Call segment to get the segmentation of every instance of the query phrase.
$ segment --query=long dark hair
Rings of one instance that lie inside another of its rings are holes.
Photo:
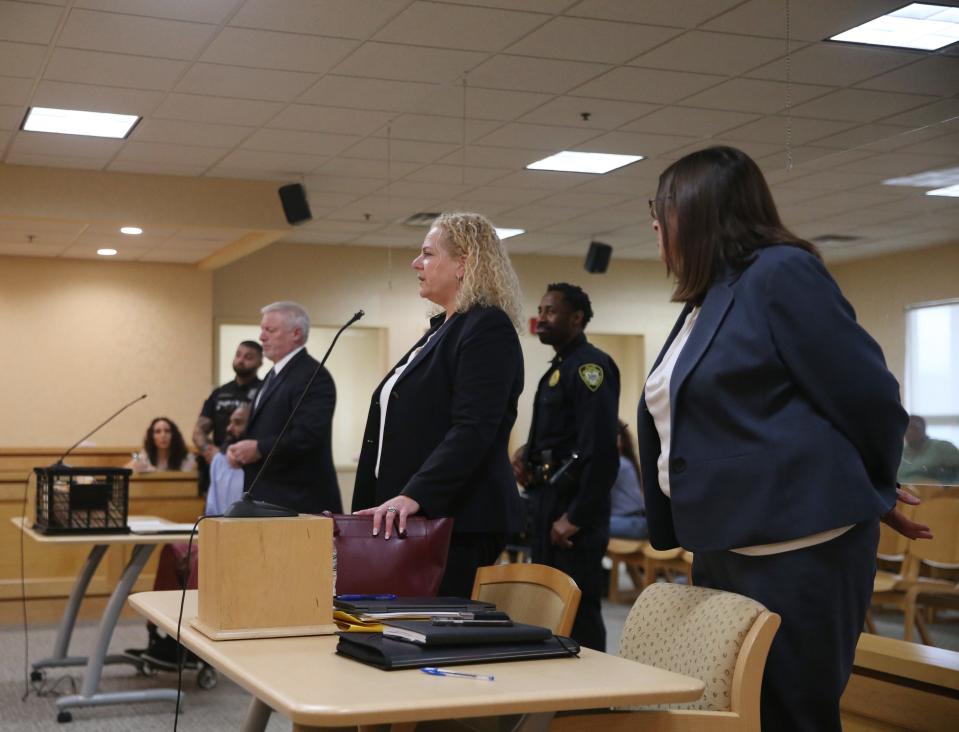
[[[153,438],[153,429],[158,422],[165,421],[171,426],[171,440],[167,468],[171,470],[180,470],[187,457],[188,451],[182,435],[175,422],[166,417],[157,417],[151,421],[144,438],[143,446],[151,465],[157,466],[158,450]]]
[[[633,466],[636,472],[637,479],[640,479],[641,473],[637,455],[633,444],[633,440],[627,424],[619,419],[619,442],[621,455],[627,459]]]
[[[776,244],[788,244],[820,256],[815,246],[792,233],[783,225],[764,176],[754,161],[739,149],[723,146],[715,146],[691,153],[673,163],[661,174],[654,204],[654,214],[661,228],[667,271],[678,278],[672,301],[701,304],[709,288],[727,267],[740,272],[751,263],[757,250]]]

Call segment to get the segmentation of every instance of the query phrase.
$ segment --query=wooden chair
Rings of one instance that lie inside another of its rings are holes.
[[[873,606],[881,605],[898,607],[904,611],[904,638],[911,641],[913,626],[917,627],[924,644],[931,645],[931,641],[922,618],[915,610],[917,599],[926,592],[933,594],[951,589],[954,583],[947,581],[920,576],[923,565],[941,569],[959,569],[959,500],[944,496],[922,503],[911,512],[915,520],[929,525],[932,530],[934,539],[909,541],[906,550],[900,574],[877,572],[872,601]],[[867,615],[867,630],[875,632],[870,619]],[[907,612],[907,602],[911,603],[912,610]]]
[[[644,587],[648,587],[655,583],[659,573],[663,573],[669,581],[673,581],[674,576],[678,574],[686,577],[687,584],[692,584],[691,568],[692,554],[681,548],[677,548],[666,550],[656,550],[650,544],[643,549],[644,559]]]
[[[733,593],[667,583],[656,583],[644,590],[634,605],[624,627],[619,656],[700,679],[707,683],[703,698],[690,704],[631,710],[601,710],[561,714],[552,721],[549,732],[591,732],[598,729],[620,732],[640,730],[657,732],[686,730],[696,732],[760,731],[760,695],[763,672],[771,643],[780,623],[780,617],[753,600]]]
[[[477,570],[472,593],[473,599],[495,603],[498,609],[507,612],[514,621],[547,627],[558,635],[568,636],[572,628],[582,593],[575,582],[569,576],[557,569],[544,565],[528,563],[512,563],[482,567]]]
[[[623,602],[633,602],[637,593],[645,586],[642,571],[645,560],[644,550],[648,542],[641,540],[610,538],[606,553],[612,564],[610,571],[608,594],[609,601],[618,603]],[[637,592],[631,593],[621,591],[619,587],[620,567],[625,568]]]

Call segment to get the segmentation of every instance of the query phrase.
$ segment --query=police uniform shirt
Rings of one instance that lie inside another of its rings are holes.
[[[226,430],[231,414],[239,407],[245,404],[250,404],[255,397],[262,384],[260,379],[256,378],[245,385],[238,385],[235,380],[214,389],[203,405],[200,415],[211,420],[213,424],[213,444],[218,447],[222,446],[226,436]]]
[[[528,462],[541,463],[543,451],[552,451],[552,462],[550,473],[554,473],[575,452],[579,457],[578,463],[580,474],[578,485],[565,510],[571,523],[580,527],[608,525],[610,510],[610,490],[616,478],[619,458],[616,440],[618,429],[618,406],[620,383],[618,367],[609,356],[588,342],[584,334],[580,334],[555,356],[538,385],[526,457]]]

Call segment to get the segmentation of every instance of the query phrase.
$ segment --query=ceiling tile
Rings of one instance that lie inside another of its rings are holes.
[[[342,75],[425,82],[444,82],[460,77],[485,58],[485,54],[476,52],[369,42],[364,44],[335,68],[335,73]]]
[[[882,124],[866,124],[857,126],[839,133],[812,140],[813,144],[824,147],[833,147],[845,149],[856,148],[898,138],[906,132],[907,128]]]
[[[24,118],[24,107],[15,105],[0,105],[0,130],[15,130],[19,128]]]
[[[696,26],[728,9],[740,3],[743,0],[684,0],[680,3],[670,0],[632,0],[628,3],[621,0],[583,0],[567,11],[568,15],[598,18],[612,20],[691,28]]]
[[[239,11],[230,21],[231,26],[364,39],[369,37],[410,4],[410,0],[247,0]]]
[[[228,16],[236,6],[236,0],[204,0],[200,2],[193,0],[74,0],[73,5],[76,7],[160,18],[218,24]]]
[[[139,249],[144,250],[153,248],[163,243],[169,237],[151,237],[146,235],[133,237],[120,234],[114,230],[109,233],[102,233],[102,226],[100,231],[91,227],[75,238],[74,245],[93,248],[100,247],[113,247],[119,250],[126,249]]]
[[[513,123],[509,123],[478,140],[478,144],[499,147],[505,147],[558,151],[571,148],[587,140],[596,136],[596,131],[567,127]]]
[[[609,67],[602,65],[568,61],[540,59],[499,54],[470,72],[469,77],[470,86],[474,86],[535,92],[562,93],[604,72]]]
[[[0,256],[11,256],[56,257],[67,248],[67,245],[61,244],[51,244],[45,245],[35,244],[12,244],[0,243]]]
[[[139,89],[169,90],[189,65],[182,61],[81,50],[58,48],[53,52],[43,78],[55,81],[87,83],[96,85],[115,86]]]
[[[794,105],[831,91],[830,87],[792,84],[790,90],[785,83],[739,78],[727,81],[701,93],[684,100],[684,104],[691,106],[767,114],[777,112],[785,108],[788,92]],[[809,117],[823,117],[822,114],[808,113]]]
[[[349,147],[360,139],[355,136],[341,135],[329,133],[316,133],[291,130],[259,129],[241,144],[242,149],[295,153],[301,151],[314,156],[329,156],[338,154]]]
[[[539,199],[538,203],[549,206],[572,209],[584,209],[603,208],[624,202],[629,197],[623,194],[610,194],[588,193],[577,191],[564,191]],[[609,228],[609,222],[604,225]],[[596,215],[602,217],[601,213]],[[598,225],[594,221],[594,226]]]
[[[22,106],[27,104],[29,96],[33,83],[31,79],[0,76],[0,104]]]
[[[32,44],[5,42],[0,41],[0,68],[5,76],[18,77],[35,77],[41,70],[46,50],[45,46]]]
[[[902,6],[902,0],[844,0],[840,3],[830,0],[806,0],[791,5],[790,24],[791,38],[816,41],[835,35]],[[766,0],[750,0],[704,24],[704,29],[786,38],[785,5]]]
[[[782,41],[771,39],[721,33],[690,31],[634,59],[630,64],[643,67],[716,74],[737,75],[784,54],[785,50]]]
[[[552,14],[559,13],[574,5],[577,0],[444,0],[445,2],[453,4],[474,5],[494,8],[517,9],[527,11]]]
[[[578,211],[574,211],[567,208],[559,208],[538,203],[534,203],[526,205],[518,206],[511,209],[502,217],[521,225],[520,228],[535,229],[541,226],[574,218]],[[533,237],[528,233],[522,236],[528,240]]]
[[[784,116],[770,115],[753,122],[725,132],[723,136],[732,140],[754,140],[785,145],[789,137],[793,145],[802,145],[815,140],[853,128],[855,123],[805,118],[789,118]]]
[[[441,183],[447,183],[458,184],[465,179],[467,184],[476,185],[483,185],[502,178],[510,173],[510,169],[483,168],[469,167],[464,169],[462,165],[448,165],[435,164],[425,166],[404,177],[408,180]]]
[[[32,105],[71,109],[78,109],[144,116],[152,112],[164,97],[163,92],[52,81],[45,80],[40,82],[31,100]]]
[[[901,94],[860,89],[843,89],[830,93],[803,104],[800,99],[794,97],[796,104],[792,112],[797,116],[803,116],[867,122],[875,121],[935,101],[933,97],[910,94]]]
[[[886,177],[899,177],[936,169],[943,167],[941,157],[932,155],[919,155],[904,153],[883,153],[869,156],[857,161],[841,165],[837,169],[845,171],[871,173]]]
[[[565,190],[579,186],[597,176],[591,174],[538,170],[528,170],[524,169],[496,179],[496,185],[511,188],[526,188],[546,190]]]
[[[944,123],[959,116],[959,99],[955,98],[934,102],[885,119],[884,123],[914,127],[920,127]]]
[[[156,110],[154,116],[160,118],[178,119],[210,123],[261,126],[271,119],[283,108],[283,104],[277,102],[202,96],[190,94],[172,93],[167,96]]]
[[[523,168],[530,163],[542,158],[542,151],[513,148],[506,148],[470,145],[465,149],[465,165],[483,168],[509,168],[514,170]],[[454,165],[463,165],[463,150],[460,148],[436,162]]]
[[[838,86],[850,85],[915,60],[915,53],[899,49],[875,48],[858,44],[819,42],[794,51],[790,55],[790,77],[793,82],[815,84],[825,82]],[[786,81],[786,58],[783,58],[748,72],[745,76],[780,81]]]
[[[442,143],[401,140],[392,140],[389,147],[391,161],[429,163],[458,149],[458,145]],[[387,157],[387,144],[384,138],[367,138],[349,148],[346,155],[350,157],[371,159],[385,161]]]
[[[11,151],[20,154],[31,154],[57,156],[86,157],[106,160],[113,156],[123,145],[125,141],[74,135],[63,135],[47,133],[20,131],[15,137],[12,144]]]
[[[506,203],[513,207],[544,199],[549,195],[547,191],[532,189],[508,189],[494,185],[477,187],[464,196],[460,196],[461,199],[478,204],[492,203]],[[477,205],[478,210],[484,206]]]
[[[293,175],[311,172],[329,159],[325,156],[301,153],[277,152],[243,149],[238,149],[225,156],[213,170],[209,171],[209,175],[218,175],[218,169],[228,170],[232,169],[256,171],[268,171]]]
[[[440,4],[429,2],[414,2],[373,36],[375,40],[424,46],[442,46],[481,51],[498,51],[523,36],[546,20],[543,15],[503,10]]]
[[[358,42],[353,40],[240,28],[227,28],[220,32],[199,59],[204,62],[253,67],[306,72],[326,73],[358,46]]]
[[[587,100],[580,97],[562,96],[554,99],[522,117],[521,122],[561,125],[602,130],[610,130],[618,128],[628,122],[658,109],[658,105],[652,104],[595,99]],[[584,113],[588,114],[588,119],[581,119]]]
[[[954,96],[959,88],[959,57],[949,56],[932,56],[863,82],[858,86],[865,88],[896,92],[903,92],[945,96]]]
[[[315,172],[319,175],[340,176],[348,176],[379,179],[383,182],[401,178],[419,167],[419,164],[394,160],[388,162],[385,158],[375,159],[365,159],[340,156],[327,162]]]
[[[137,241],[145,237],[151,240],[158,240],[161,242],[167,240],[177,232],[176,227],[158,227],[153,225],[145,227],[144,234],[136,238],[127,235],[123,235],[121,241]],[[93,222],[88,224],[84,224],[81,233],[96,234],[115,236],[119,236],[119,226],[117,222]],[[132,224],[136,222],[128,222]]]
[[[615,131],[593,139],[584,144],[577,146],[578,150],[619,154],[640,155],[647,157],[659,156],[672,150],[682,148],[696,142],[693,137],[619,131]]]
[[[468,185],[459,185],[447,183],[438,183],[418,182],[406,179],[395,181],[379,190],[378,194],[409,198],[432,199],[438,201],[444,200],[451,195],[461,195],[472,186]]]
[[[929,140],[917,142],[901,148],[902,152],[920,154],[932,154],[941,155],[944,160],[959,156],[959,134],[952,133]],[[904,141],[917,136],[901,135],[896,141]]]
[[[187,264],[199,262],[214,251],[215,249],[208,252],[183,249],[174,249],[162,247],[152,251],[148,252],[137,258],[137,261],[158,263],[177,264]]]
[[[472,119],[513,120],[553,98],[551,94],[480,88],[476,87],[471,76],[470,83],[466,90],[466,109],[467,117]],[[461,118],[463,114],[463,85],[453,82],[446,86],[437,88],[432,94],[420,100],[410,111],[429,113]]]
[[[646,69],[631,67],[620,67],[577,87],[572,94],[576,96],[591,97],[660,103],[668,104],[715,85],[723,80],[723,77],[699,74]]]
[[[388,126],[381,126],[375,133],[377,137],[391,136],[393,140],[405,139],[462,144],[464,133],[464,122],[461,118],[430,115],[406,114],[392,120]],[[467,120],[465,134],[468,143],[474,141],[500,125],[500,122],[480,120]]]
[[[60,19],[63,9],[55,7],[36,4],[29,4],[0,0],[0,16],[4,20],[0,25],[0,40],[19,41],[17,42],[46,44],[51,41]]]
[[[117,160],[148,162],[156,162],[162,164],[170,163],[208,166],[213,165],[227,153],[223,148],[205,147],[199,147],[151,142],[142,142],[130,140],[117,155]]]
[[[132,138],[139,142],[151,142],[190,146],[204,146],[224,148],[230,148],[239,144],[253,132],[254,128],[231,125],[213,124],[185,121],[149,118],[141,122],[134,132]]]
[[[212,37],[217,27],[212,25],[123,14],[72,9],[58,39],[58,44],[66,47],[143,56],[189,60],[195,59]]]
[[[269,122],[268,127],[272,128],[318,132],[326,132],[364,136],[372,133],[387,123],[391,115],[387,112],[294,104],[285,108]]]
[[[8,243],[22,238],[25,242],[28,236],[34,236],[34,240],[41,243],[55,243],[63,241],[71,242],[87,228],[87,224],[76,222],[18,218],[0,218],[0,239]]]
[[[252,99],[283,101],[292,101],[316,81],[316,75],[298,72],[247,68],[201,63],[197,63],[190,68],[176,87],[178,92]]]
[[[680,33],[677,29],[654,26],[632,25],[615,22],[578,18],[563,17],[553,19],[509,48],[509,53],[531,56],[603,63],[620,64],[666,41]],[[596,42],[599,37],[603,42]]]
[[[299,97],[297,101],[307,103],[375,110],[398,111],[412,110],[420,100],[438,89],[437,84],[342,76],[330,74],[323,77]]]
[[[103,169],[111,156],[107,155],[97,157],[60,155],[47,155],[31,153],[22,153],[13,148],[6,155],[4,162],[14,165],[76,169],[99,170]]]
[[[306,187],[311,197],[321,198],[326,192],[345,193],[360,195],[367,195],[381,189],[385,184],[384,180],[376,178],[362,178],[346,177],[339,175],[326,175],[321,167],[318,172],[311,174],[305,182]]]
[[[654,112],[626,125],[622,129],[628,131],[686,135],[701,137],[708,137],[749,122],[759,119],[759,115],[745,112],[717,110],[707,110],[676,106],[660,107]]]
[[[301,178],[312,171],[306,169],[311,164],[311,160],[298,161],[294,166],[298,170],[288,170],[279,165],[274,163],[276,157],[281,157],[285,154],[271,153],[253,153],[254,157],[253,165],[259,165],[263,167],[254,167],[244,168],[233,166],[225,166],[221,164],[205,171],[203,178],[213,178],[255,180],[270,180],[289,183],[291,177]],[[317,210],[311,209],[314,216],[318,215]],[[235,152],[230,156],[237,156]],[[241,155],[239,159],[246,159]]]

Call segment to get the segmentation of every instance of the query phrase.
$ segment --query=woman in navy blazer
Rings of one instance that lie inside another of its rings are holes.
[[[505,545],[506,535],[523,529],[522,507],[508,457],[508,441],[523,384],[523,362],[517,332],[521,319],[519,284],[507,254],[491,223],[479,214],[448,213],[436,218],[413,265],[420,283],[420,295],[443,308],[430,322],[430,329],[396,365],[373,393],[354,489],[353,511],[373,515],[373,535],[382,529],[385,540],[395,531],[404,532],[407,516],[454,517],[454,532],[440,594],[469,597],[477,567],[495,562]]]
[[[726,146],[691,153],[663,171],[651,210],[663,260],[678,282],[672,299],[686,304],[648,379],[639,408],[638,437],[651,543],[660,550],[681,545],[694,553],[693,582],[752,597],[783,617],[764,674],[761,707],[764,730],[840,730],[839,705],[871,596],[880,517],[913,539],[929,533],[898,512],[896,475],[907,417],[900,404],[898,387],[876,342],[864,331],[812,245],[796,237],[783,226],[762,173],[748,155]]]

